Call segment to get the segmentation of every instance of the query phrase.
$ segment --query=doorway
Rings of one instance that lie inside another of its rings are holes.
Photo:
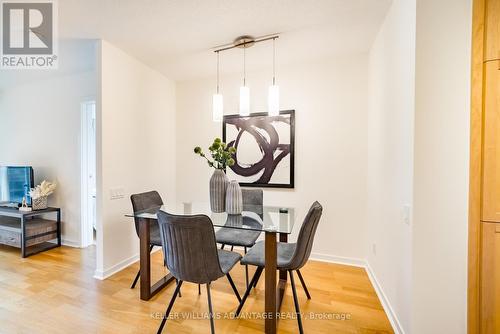
[[[95,99],[87,99],[81,103],[81,247],[84,248],[94,244],[96,239],[96,103]]]

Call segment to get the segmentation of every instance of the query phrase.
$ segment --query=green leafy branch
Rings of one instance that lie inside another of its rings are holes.
[[[202,150],[201,147],[194,147],[194,153],[197,154],[206,159],[209,166],[216,169],[225,170],[227,166],[232,166],[236,163],[233,157],[237,150],[233,147],[227,147],[226,143],[222,142],[221,138],[215,138],[213,144],[207,149],[209,149],[212,160],[209,159]]]

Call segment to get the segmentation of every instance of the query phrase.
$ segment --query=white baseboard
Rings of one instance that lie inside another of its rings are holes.
[[[139,254],[135,254],[135,255],[123,260],[103,271],[99,270],[95,270],[94,275],[93,277],[100,280],[104,280],[110,277],[116,273],[124,269],[139,260]],[[152,251],[151,253],[161,250],[161,247],[155,247]]]
[[[361,267],[365,268],[366,264],[366,262],[364,259],[352,258],[337,256],[335,256],[327,254],[316,253],[312,253],[310,257],[310,259],[319,261],[324,262],[340,264],[353,266],[357,267]]]
[[[136,254],[124,260],[123,260],[112,266],[104,270],[105,271],[96,270],[94,274],[94,278],[101,280],[104,280],[109,277],[120,271],[139,260],[139,256],[140,255]]]
[[[81,246],[80,242],[75,241],[66,239],[62,239],[62,245],[75,248],[81,248]]]
[[[310,259],[324,262],[333,263],[352,266],[364,268],[377,295],[388,318],[395,333],[396,334],[404,334],[404,331],[399,320],[396,315],[389,301],[377,279],[375,274],[368,262],[364,259],[352,258],[336,256],[326,254],[316,253],[311,253]]]
[[[381,286],[376,277],[374,272],[371,267],[367,261],[365,261],[365,269],[372,284],[387,316],[395,333],[396,334],[404,334],[404,330],[391,305]]]

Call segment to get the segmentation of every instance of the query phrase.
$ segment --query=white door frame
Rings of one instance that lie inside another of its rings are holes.
[[[89,159],[91,159],[90,153],[94,155],[94,163],[95,161],[96,150],[91,148],[89,144],[89,125],[93,118],[95,121],[96,105],[96,101],[95,97],[90,97],[85,99],[81,103],[81,148],[80,152],[81,180],[81,247],[84,248],[94,244],[93,233],[93,228],[91,220],[91,216],[92,204],[89,200],[92,189],[89,189]]]

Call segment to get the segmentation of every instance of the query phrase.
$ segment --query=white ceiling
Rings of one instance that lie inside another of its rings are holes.
[[[392,0],[162,0],[59,0],[59,33],[61,38],[104,39],[175,80],[183,80],[214,75],[216,57],[212,51],[213,47],[231,42],[235,37],[246,34],[255,36],[282,33],[277,43],[277,61],[279,65],[368,51]],[[260,44],[247,50],[247,63],[250,70],[271,65],[272,42]],[[221,72],[242,71],[242,49],[235,49],[221,54]]]
[[[62,40],[59,44],[59,48],[58,52],[59,58],[58,70],[0,70],[0,91],[7,88],[35,81],[45,80],[57,76],[62,76],[91,71],[96,70],[96,42],[92,40]]]
[[[89,40],[104,39],[175,80],[185,80],[216,75],[216,58],[212,48],[232,42],[235,37],[246,34],[257,36],[280,33],[280,37],[276,42],[278,76],[280,66],[334,56],[339,56],[368,51],[392,0],[172,0],[59,0],[60,65],[58,70],[32,71],[0,70],[0,90],[10,86],[56,75],[62,75],[95,68],[94,42]],[[258,44],[247,50],[247,70],[270,68],[272,64],[272,41]],[[234,49],[221,53],[221,73],[242,72],[242,49]]]

